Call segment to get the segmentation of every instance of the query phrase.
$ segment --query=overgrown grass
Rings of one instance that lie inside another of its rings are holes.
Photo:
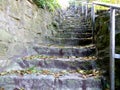
[[[58,2],[58,0],[33,0],[33,1],[39,8],[48,9],[49,11],[53,11],[58,8],[60,8],[60,6]]]

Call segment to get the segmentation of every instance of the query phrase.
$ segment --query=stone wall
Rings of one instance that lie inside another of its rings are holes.
[[[53,20],[53,13],[51,13],[46,10],[41,9],[36,6],[32,1],[33,0],[0,0],[0,63],[2,63],[1,67],[2,66],[4,66],[3,62],[4,62],[6,66],[6,62],[4,61],[10,61],[10,59],[14,57],[14,58],[21,57],[27,55],[36,54],[36,53],[32,48],[33,44],[43,43],[45,42],[44,39],[45,36],[50,36],[54,30],[54,27],[52,26]]]
[[[105,87],[106,85],[107,87],[110,79],[109,78],[109,63],[110,57],[109,53],[110,45],[109,47],[110,39],[110,17],[108,12],[106,12],[106,14],[101,13],[97,14],[99,15],[96,19],[96,23],[95,38],[98,54],[98,65],[99,65],[101,69],[105,71],[104,75],[107,79],[107,81],[108,83],[105,83]],[[116,53],[119,53],[120,55],[120,17],[118,14],[116,17]],[[120,60],[119,62],[116,58],[116,90],[120,87],[120,81],[119,77],[120,71],[119,67],[120,65]]]

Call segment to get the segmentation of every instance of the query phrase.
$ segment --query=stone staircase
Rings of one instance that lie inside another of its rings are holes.
[[[38,44],[33,47],[36,52],[39,54],[37,55],[33,55],[20,58],[14,63],[12,64],[13,68],[13,70],[9,70],[5,72],[1,72],[0,75],[0,89],[3,90],[102,90],[101,72],[99,71],[97,66],[96,64],[96,60],[97,60],[95,56],[96,52],[96,48],[94,44],[92,44],[92,28],[90,22],[85,19],[84,16],[81,16],[80,9],[76,9],[78,8],[72,6],[63,14],[64,18],[61,18],[62,22],[60,24],[60,28],[57,32],[53,37],[46,37],[46,39],[48,43],[41,45],[43,44]]]

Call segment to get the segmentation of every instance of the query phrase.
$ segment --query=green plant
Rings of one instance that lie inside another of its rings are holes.
[[[50,11],[54,11],[55,9],[60,7],[59,2],[58,4],[58,0],[33,0],[34,3],[39,7],[45,9],[45,8],[49,10]]]
[[[120,4],[120,0],[99,0],[99,2],[105,3],[116,4]],[[96,10],[108,10],[109,8],[108,7],[100,6],[96,5],[98,6],[94,6],[96,7]],[[96,0],[91,0],[88,2],[92,2]]]

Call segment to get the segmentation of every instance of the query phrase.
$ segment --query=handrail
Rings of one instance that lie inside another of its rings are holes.
[[[120,59],[120,54],[115,54],[115,58]]]
[[[93,29],[92,32],[93,36],[93,40],[94,40],[94,36],[95,22],[95,5],[104,6],[105,7],[109,7],[110,9],[110,24],[111,28],[110,33],[110,90],[115,90],[115,58],[120,59],[120,54],[116,54],[115,51],[115,13],[116,9],[120,9],[120,5],[115,4],[111,4],[99,2],[93,2],[92,4],[90,2],[90,4],[86,2],[84,3],[82,3],[82,13],[85,14],[85,15],[87,19],[88,11],[87,10],[88,6],[86,6],[91,4],[92,5],[91,8],[91,12],[92,24]]]
[[[115,9],[120,9],[120,5],[116,4],[111,4],[99,2],[93,2],[93,4],[94,4],[107,7],[111,7]]]

